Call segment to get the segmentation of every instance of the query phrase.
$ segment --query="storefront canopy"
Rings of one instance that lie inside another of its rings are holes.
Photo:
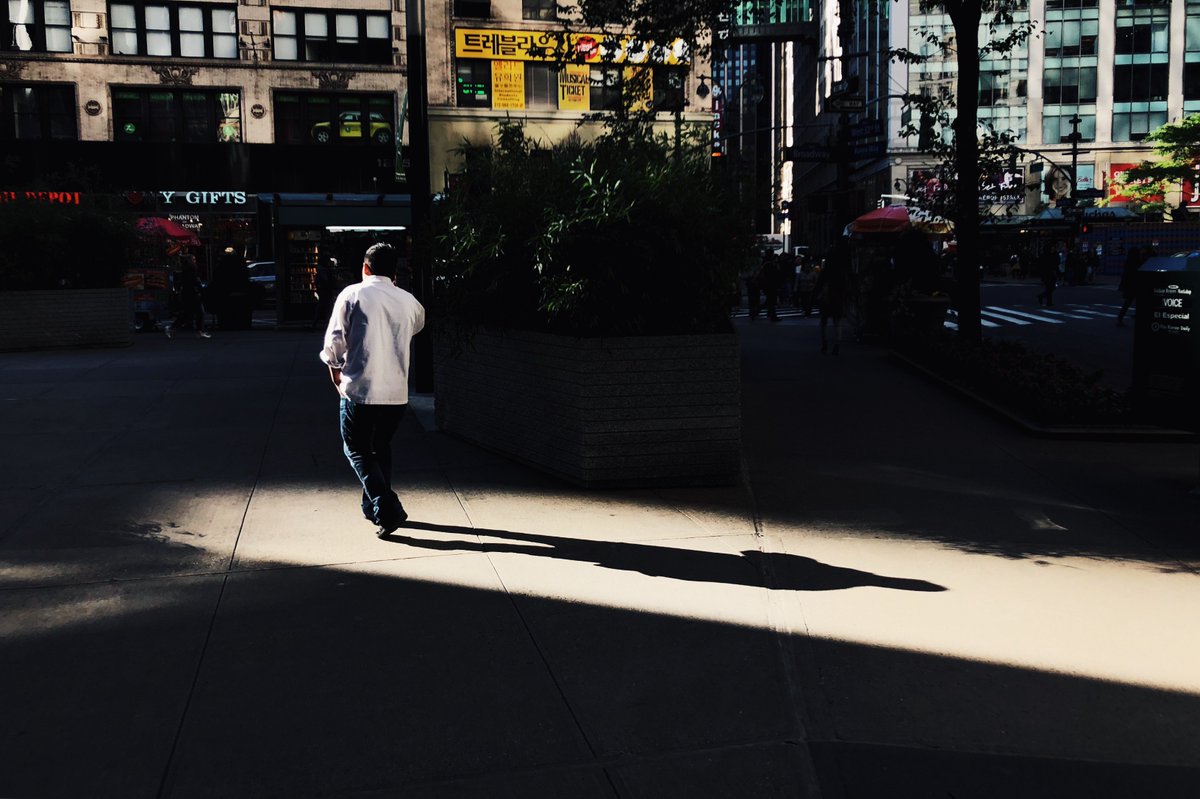
[[[1089,221],[1125,221],[1139,219],[1138,215],[1126,208],[1115,206],[1083,208],[1083,219]],[[1037,215],[1035,219],[1041,221],[1065,221],[1062,208],[1047,208]]]
[[[394,194],[259,194],[259,201],[274,207],[276,224],[286,227],[332,227],[339,226],[363,228],[377,227],[382,228],[408,227],[412,225],[411,195]]]

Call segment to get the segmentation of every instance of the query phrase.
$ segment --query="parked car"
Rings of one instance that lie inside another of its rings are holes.
[[[363,138],[362,113],[357,111],[345,111],[340,114],[337,123],[336,136],[342,139]],[[385,145],[392,142],[393,131],[391,125],[380,112],[370,112],[368,134],[374,142]],[[312,126],[311,134],[315,141],[322,144],[329,143],[334,138],[333,125],[329,122],[319,122]]]
[[[246,267],[249,274],[249,279],[254,289],[256,307],[274,307],[276,300],[275,284],[276,284],[275,261],[250,262]]]

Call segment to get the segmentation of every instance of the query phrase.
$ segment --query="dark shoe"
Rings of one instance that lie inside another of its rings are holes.
[[[404,525],[408,518],[408,514],[401,508],[398,516],[395,521],[384,524],[380,524],[376,529],[376,536],[381,539],[386,538]]]

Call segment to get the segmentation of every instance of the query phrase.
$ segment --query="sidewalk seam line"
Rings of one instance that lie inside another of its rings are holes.
[[[749,464],[743,446],[741,460],[742,480],[750,502],[755,540],[757,547],[764,557],[760,558],[760,566],[766,598],[768,628],[772,637],[785,683],[796,735],[801,745],[799,760],[802,765],[803,788],[807,799],[820,799],[822,792],[816,769],[808,743],[804,694],[801,688],[801,676],[797,671],[795,663],[797,633],[790,631],[777,604],[785,600],[775,590],[775,575],[769,561],[767,543],[762,515],[751,477]]]
[[[294,348],[291,363],[288,370],[289,379],[284,381],[276,403],[262,448],[253,483],[246,497],[242,515],[221,582],[221,586],[214,604],[206,633],[201,647],[187,695],[164,767],[156,795],[157,799],[164,799],[175,764],[176,757],[209,648],[222,605],[224,594],[231,575],[235,573],[233,567],[250,508],[262,477],[266,456],[278,418],[280,408],[296,364],[299,348]]]
[[[587,748],[589,754],[593,761],[597,761],[597,752],[563,687],[554,672],[545,653],[536,638],[512,591],[508,587],[480,536],[476,534],[484,555],[506,597],[507,597],[530,642],[542,663],[548,677],[554,686],[565,708]],[[447,476],[446,480],[471,528],[477,529],[468,508],[456,486]],[[617,797],[621,797],[621,792],[616,785],[607,767],[600,764],[607,782]]]

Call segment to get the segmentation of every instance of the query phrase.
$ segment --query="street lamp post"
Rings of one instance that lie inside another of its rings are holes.
[[[1068,252],[1074,258],[1074,252],[1077,245],[1079,222],[1084,211],[1078,204],[1078,199],[1076,195],[1078,188],[1078,164],[1079,144],[1081,137],[1079,130],[1079,125],[1082,121],[1076,112],[1069,121],[1072,126],[1072,131],[1067,138],[1071,145],[1071,187],[1070,194],[1073,204],[1070,208],[1071,213],[1070,238]]]
[[[742,171],[749,165],[749,181],[745,180],[746,176],[744,170],[739,183],[748,189],[750,202],[756,216],[758,212],[757,201],[758,143],[757,112],[749,143],[745,142],[747,130],[745,120],[747,113],[747,98],[752,109],[756,109],[765,96],[765,90],[756,72],[743,80],[738,87],[738,137],[739,141],[738,152],[739,156],[738,161]]]
[[[411,164],[407,174],[411,201],[413,247],[410,256],[413,269],[414,294],[428,310],[433,301],[432,257],[431,252],[432,199],[425,49],[425,0],[405,0],[408,76],[408,120]],[[433,350],[431,333],[414,338],[413,387],[419,393],[431,393],[434,386]]]

